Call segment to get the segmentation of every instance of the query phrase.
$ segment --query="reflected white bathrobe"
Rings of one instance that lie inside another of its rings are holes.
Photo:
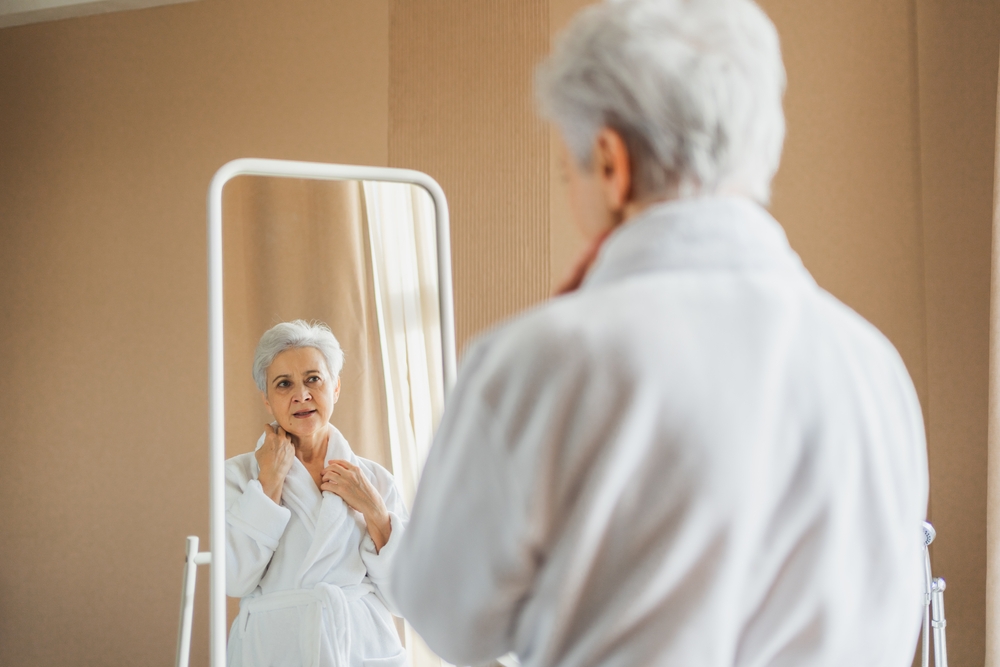
[[[227,550],[226,583],[228,596],[241,597],[240,612],[231,629],[227,655],[229,666],[339,667],[368,665],[393,666],[408,663],[389,611],[393,606],[387,593],[391,563],[407,523],[407,512],[390,473],[376,463],[355,455],[342,435],[334,427],[331,434],[326,459],[346,460],[359,467],[382,496],[391,517],[391,537],[377,554],[362,515],[348,507],[338,495],[319,490],[305,466],[296,458],[284,482],[281,506],[266,497],[258,480],[259,468],[253,452],[237,456],[226,461]]]
[[[658,205],[611,235],[580,292],[555,299],[488,334],[470,347],[425,469],[396,565],[393,589],[399,608],[431,647],[451,662],[475,664],[514,650],[526,665],[591,665],[885,667],[910,665],[917,637],[922,598],[922,533],[928,489],[921,410],[908,373],[893,346],[875,328],[816,285],[788,245],[780,225],[757,205],[737,198],[707,198]]]

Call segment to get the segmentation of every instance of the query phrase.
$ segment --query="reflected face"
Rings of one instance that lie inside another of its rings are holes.
[[[267,370],[267,390],[264,396],[264,402],[269,412],[284,430],[294,436],[309,437],[326,429],[339,396],[340,380],[332,378],[322,353],[312,346],[285,350],[276,357]]]

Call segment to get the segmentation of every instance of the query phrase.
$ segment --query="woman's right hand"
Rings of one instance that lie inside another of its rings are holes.
[[[295,450],[289,435],[278,424],[266,424],[265,429],[265,441],[255,454],[260,470],[258,478],[265,494],[276,503],[280,504],[284,480],[291,467],[295,457]]]

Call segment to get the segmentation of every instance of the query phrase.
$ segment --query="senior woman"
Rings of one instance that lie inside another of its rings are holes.
[[[469,347],[428,460],[398,559],[392,588],[400,608],[433,650],[455,664],[480,664],[513,650],[526,666],[679,665],[689,667],[910,665],[921,611],[921,523],[926,509],[927,473],[920,405],[900,356],[874,327],[817,286],[790,247],[780,226],[764,208],[782,148],[784,73],[776,31],[763,12],[750,0],[625,0],[592,5],[574,19],[538,72],[537,98],[562,141],[571,208],[581,234],[593,244],[561,296],[496,329]]]
[[[343,435],[329,421],[339,396],[343,351],[328,327],[299,320],[279,324],[262,335],[253,362],[253,378],[274,421],[266,426],[254,452],[236,456],[226,462],[227,548],[227,595],[240,598],[240,612],[231,629],[227,660],[230,666],[322,666],[403,665],[407,660],[388,608],[389,566],[406,525],[407,513],[390,473],[378,464],[355,455]]]

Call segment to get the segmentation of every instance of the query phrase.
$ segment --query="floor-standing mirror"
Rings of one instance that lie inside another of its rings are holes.
[[[439,184],[423,173],[408,170],[242,158],[226,164],[216,173],[209,190],[210,472],[210,553],[201,554],[199,562],[211,562],[210,622],[212,667],[226,665],[226,641],[236,607],[226,599],[226,536],[225,459],[253,450],[269,417],[250,371],[259,336],[277,323],[292,320],[320,321],[330,326],[344,352],[340,395],[330,422],[344,435],[355,453],[389,470],[407,507],[413,501],[419,474],[456,371],[447,204]],[[431,665],[435,660],[407,625],[397,623],[412,664]]]

